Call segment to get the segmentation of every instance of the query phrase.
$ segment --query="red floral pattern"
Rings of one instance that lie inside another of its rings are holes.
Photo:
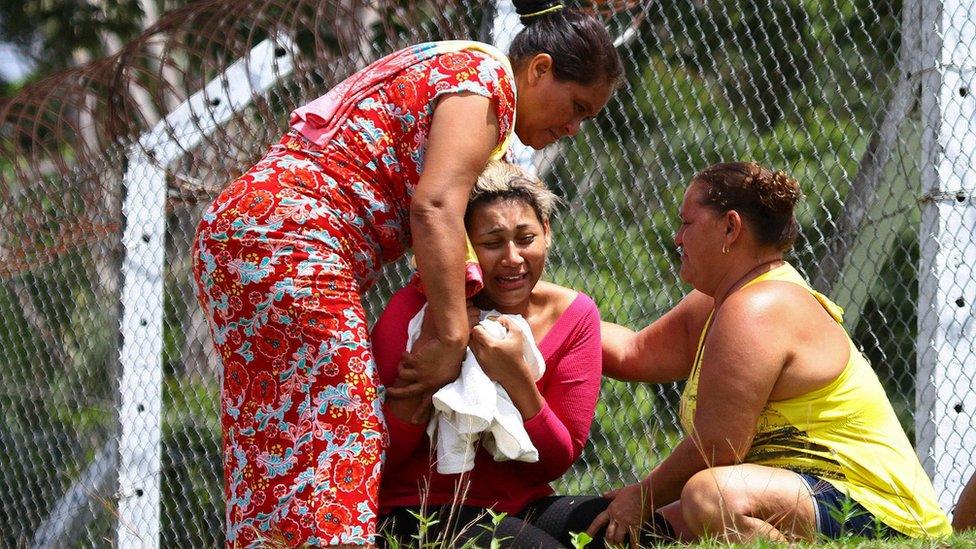
[[[223,190],[204,215],[196,234],[194,271],[198,294],[224,367],[221,403],[223,432],[227,546],[256,547],[278,540],[292,546],[374,543],[379,475],[388,438],[381,412],[382,395],[368,339],[361,294],[374,281],[382,264],[401,257],[410,239],[407,212],[421,169],[434,103],[442,93],[474,92],[491,98],[496,107],[502,139],[513,123],[514,93],[504,68],[486,53],[466,51],[426,58],[398,73],[392,82],[355,107],[329,146],[319,148],[296,133],[287,134],[261,161]]]
[[[365,477],[365,469],[361,463],[349,459],[345,459],[339,461],[335,469],[334,478],[335,485],[343,492],[350,492],[361,486]]]

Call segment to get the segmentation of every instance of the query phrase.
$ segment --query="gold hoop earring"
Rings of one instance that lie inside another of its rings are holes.
[[[729,251],[726,244],[723,244],[722,252],[723,254],[727,254]]]

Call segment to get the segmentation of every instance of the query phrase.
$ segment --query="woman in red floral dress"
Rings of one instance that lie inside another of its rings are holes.
[[[387,438],[381,407],[384,390],[377,380],[361,298],[383,267],[412,246],[429,304],[429,327],[406,361],[403,377],[414,381],[390,394],[431,393],[456,377],[469,333],[464,298],[464,212],[471,187],[489,159],[503,156],[512,132],[535,149],[576,133],[581,123],[601,111],[621,74],[621,63],[602,24],[588,15],[547,2],[514,2],[528,27],[515,39],[508,58],[488,45],[461,41],[425,43],[396,52],[353,75],[324,96],[292,113],[291,130],[253,167],[223,190],[202,217],[195,240],[194,276],[224,370],[221,402],[223,435],[227,546],[258,546],[273,540],[316,546],[374,545],[379,477]]]

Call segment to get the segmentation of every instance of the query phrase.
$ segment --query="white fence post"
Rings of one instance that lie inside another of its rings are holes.
[[[203,139],[293,71],[294,44],[280,36],[277,40],[265,40],[177,108],[132,146],[124,181],[126,190],[124,209],[126,224],[123,239],[127,256],[123,263],[121,381],[118,505],[119,514],[116,540],[118,547],[158,547],[160,543],[160,510],[162,390],[163,287],[165,268],[165,229],[166,171],[169,164],[197,146]]]
[[[506,54],[514,38],[523,27],[512,3],[508,0],[500,0],[495,2],[495,14],[492,27],[492,36],[493,44]],[[510,153],[514,162],[531,173],[536,174],[538,169],[535,164],[536,152],[524,144],[514,135],[510,148]]]
[[[166,189],[165,170],[154,164],[143,152],[134,148],[124,180],[126,191],[124,210],[126,225],[123,238],[126,254],[123,264],[122,316],[121,327],[123,340],[120,360],[122,371],[120,386],[120,418],[119,517],[117,541],[119,547],[158,547],[160,526],[160,452],[162,376],[163,289],[165,250],[165,207]]]
[[[942,508],[950,511],[964,482],[973,471],[972,451],[976,446],[976,390],[973,385],[976,377],[976,252],[976,121],[976,9],[976,0],[923,1],[922,24],[922,48],[924,53],[921,106],[924,129],[922,140],[922,185],[920,241],[918,324],[918,364],[916,398],[916,441],[918,454],[933,480]]]

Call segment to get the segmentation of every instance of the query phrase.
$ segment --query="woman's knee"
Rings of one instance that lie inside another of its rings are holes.
[[[686,482],[681,494],[681,513],[686,524],[696,535],[701,535],[707,531],[715,533],[715,526],[720,526],[731,517],[748,513],[748,501],[740,491],[735,490],[731,487],[727,468],[718,467],[706,469],[695,474]]]

